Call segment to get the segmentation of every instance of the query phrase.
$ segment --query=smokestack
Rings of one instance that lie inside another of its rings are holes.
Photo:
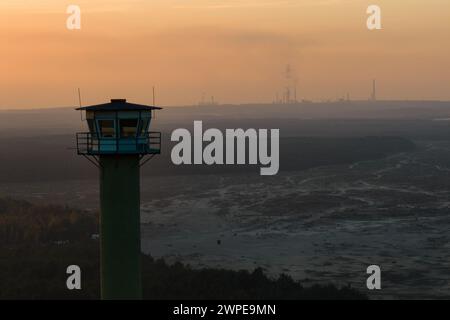
[[[294,93],[294,103],[297,103],[297,82],[295,82]]]
[[[372,101],[376,101],[377,100],[376,93],[376,81],[374,78],[373,83],[372,94],[371,99]]]

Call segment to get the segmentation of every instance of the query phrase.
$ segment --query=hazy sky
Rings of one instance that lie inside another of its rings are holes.
[[[450,0],[444,0],[142,0],[0,0],[0,109],[70,106],[77,104],[76,88],[81,86],[84,104],[101,102],[112,97],[125,98],[138,102],[151,103],[151,86],[157,86],[157,101],[164,105],[180,105],[197,103],[203,94],[224,103],[269,102],[285,87],[284,70],[287,64],[291,64],[298,82],[298,97],[317,100],[342,98],[348,91],[355,100],[369,98],[372,77],[378,79],[380,99],[450,99]],[[82,29],[77,31],[66,30],[66,7],[71,4],[78,4],[82,11]],[[382,30],[370,31],[366,28],[366,10],[369,4],[378,4],[382,10]]]

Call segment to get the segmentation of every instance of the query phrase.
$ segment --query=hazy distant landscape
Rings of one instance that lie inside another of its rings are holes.
[[[449,298],[448,256],[450,219],[448,212],[450,205],[450,123],[444,119],[450,118],[450,102],[379,102],[308,103],[288,106],[270,105],[169,107],[159,112],[152,130],[161,130],[163,134],[163,154],[144,166],[142,182],[142,244],[144,252],[172,263],[178,261],[190,264],[196,268],[213,267],[250,270],[260,266],[273,276],[283,273],[310,283],[350,284],[373,298]],[[0,111],[0,142],[3,146],[0,156],[0,195],[42,204],[50,203],[66,205],[95,212],[98,208],[98,174],[96,168],[75,153],[74,133],[81,130],[79,114],[70,108],[26,111]],[[173,129],[181,127],[192,129],[192,120],[203,120],[204,128],[280,128],[280,173],[272,178],[259,176],[257,167],[175,166],[170,163],[170,134]],[[366,266],[377,263],[383,270],[383,290],[374,294],[365,290]]]
[[[213,298],[234,305],[233,314],[257,314],[264,300],[295,300],[275,302],[277,318],[299,311],[296,300],[323,299],[450,299],[450,58],[450,0],[411,1],[406,0],[370,2],[353,0],[79,0],[72,4],[57,0],[2,0],[0,8],[0,92],[0,299],[167,299],[172,301],[152,303],[150,314],[157,319],[174,316],[216,318],[215,310],[201,307]],[[239,300],[255,300],[256,312],[239,307]],[[72,276],[65,271],[69,264],[74,266]]]

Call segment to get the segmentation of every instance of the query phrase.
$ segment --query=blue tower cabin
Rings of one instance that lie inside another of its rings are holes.
[[[140,299],[142,295],[141,274],[140,205],[140,167],[146,162],[161,151],[161,132],[149,132],[150,125],[154,111],[162,108],[129,103],[124,99],[114,99],[109,103],[79,108],[77,110],[85,111],[89,132],[77,133],[77,153],[85,157],[97,166],[100,172],[100,211],[101,293],[102,299]]]
[[[154,110],[162,109],[158,107],[129,103],[124,99],[112,99],[110,103],[83,107],[75,109],[85,111],[89,132],[81,133],[77,133],[77,146],[78,154],[96,156],[118,154],[136,154],[144,156],[150,154],[160,154],[160,148],[161,136],[160,132],[150,132],[149,129]]]

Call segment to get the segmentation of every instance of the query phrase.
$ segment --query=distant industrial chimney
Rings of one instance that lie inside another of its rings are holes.
[[[373,82],[372,91],[371,97],[371,101],[375,101],[377,100],[376,93],[376,81],[374,78]]]

